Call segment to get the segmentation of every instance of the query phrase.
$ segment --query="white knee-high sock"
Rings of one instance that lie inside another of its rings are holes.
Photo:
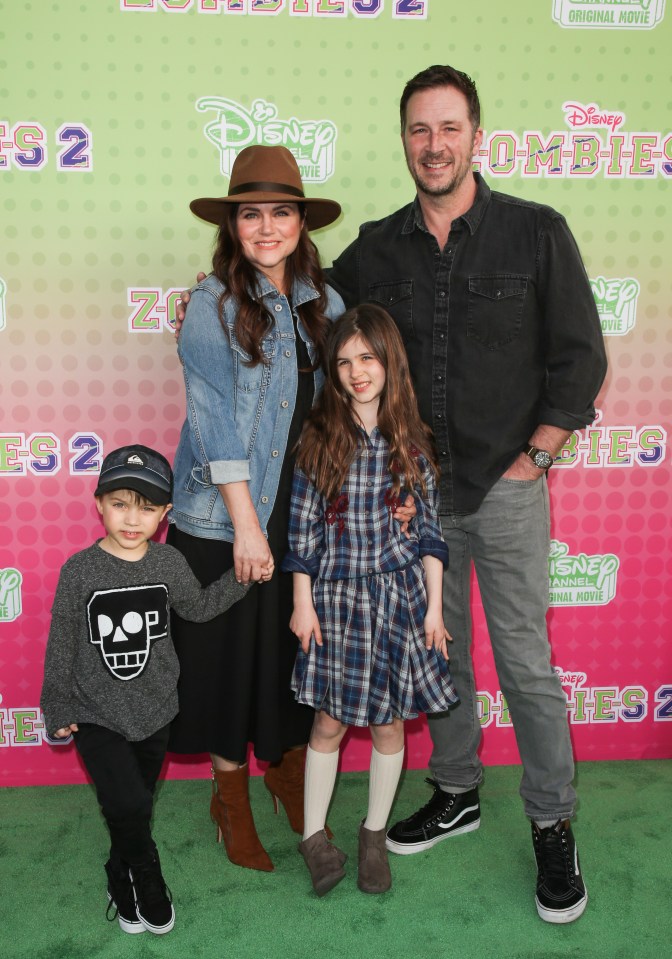
[[[397,753],[389,755],[380,753],[373,747],[371,756],[369,788],[369,800],[367,817],[364,824],[365,828],[372,831],[380,830],[386,826],[389,815],[401,773],[404,754],[404,747]]]
[[[308,746],[306,755],[304,797],[304,840],[323,829],[325,825],[328,808],[332,797],[338,765],[339,755],[338,749],[332,753],[324,753],[314,750]]]

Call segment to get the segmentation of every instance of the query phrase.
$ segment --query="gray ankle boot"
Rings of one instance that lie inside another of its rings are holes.
[[[321,830],[299,844],[298,848],[302,855],[310,872],[313,887],[318,896],[323,896],[333,888],[345,876],[344,863],[348,857],[328,840],[325,831]]]
[[[385,841],[386,837],[386,832],[385,828],[376,831],[366,829],[362,822],[359,832],[359,855],[358,886],[360,890],[367,893],[376,894],[382,893],[390,889],[392,881]]]

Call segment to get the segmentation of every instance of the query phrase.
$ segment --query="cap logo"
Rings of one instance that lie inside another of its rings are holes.
[[[130,467],[140,468],[144,468],[145,464],[144,460],[136,453],[133,453],[127,458],[126,465]]]

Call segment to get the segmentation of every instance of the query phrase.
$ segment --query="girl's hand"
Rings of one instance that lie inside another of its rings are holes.
[[[323,645],[322,635],[318,618],[312,603],[310,606],[294,606],[293,614],[290,620],[290,629],[297,636],[300,641],[303,652],[308,653],[310,646],[310,641],[313,636],[318,647]]]
[[[61,728],[54,733],[54,737],[58,739],[65,739],[73,733],[79,731],[77,723],[73,723],[65,727]]]
[[[260,528],[256,527],[242,532],[236,532],[234,536],[234,546],[233,550],[235,574],[237,581],[246,585],[252,582],[262,582],[267,581],[271,578],[274,568],[274,560],[267,540]]]
[[[407,538],[411,538],[408,529],[409,523],[417,514],[417,509],[414,497],[409,493],[403,505],[398,507],[393,515],[395,520],[401,522],[401,532],[405,534]]]
[[[428,612],[425,618],[424,622],[426,641],[425,645],[428,650],[434,647],[448,662],[449,658],[447,643],[453,641],[445,626],[441,614],[436,614]]]

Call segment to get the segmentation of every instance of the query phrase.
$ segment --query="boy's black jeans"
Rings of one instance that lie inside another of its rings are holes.
[[[109,829],[111,840],[110,860],[116,864],[130,865],[140,863],[154,856],[155,849],[150,826],[155,786],[163,763],[168,743],[169,725],[165,726],[146,739],[135,742],[129,741],[119,734],[99,725],[79,723],[79,732],[73,734],[76,746],[96,789],[98,801]]]

